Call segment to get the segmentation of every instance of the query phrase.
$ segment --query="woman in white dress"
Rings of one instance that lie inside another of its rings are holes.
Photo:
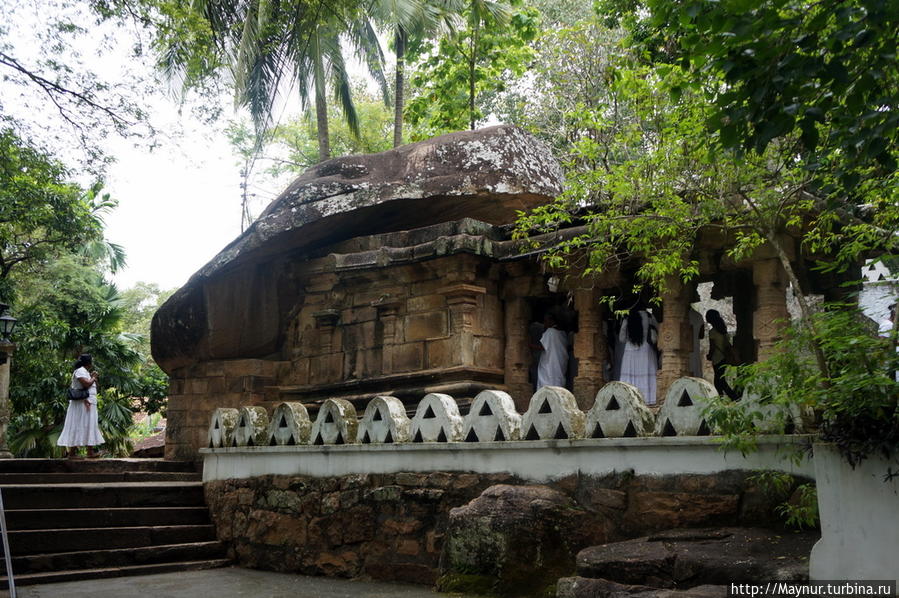
[[[91,355],[85,354],[80,356],[75,366],[71,381],[71,388],[77,390],[88,389],[88,397],[84,399],[70,400],[66,416],[63,430],[57,442],[58,446],[68,447],[67,456],[71,459],[79,458],[78,451],[81,446],[87,447],[87,458],[97,458],[99,455],[94,447],[104,443],[104,439],[99,429],[98,422],[97,395],[97,379],[99,375],[95,372],[91,373],[87,368],[92,365]]]
[[[658,364],[656,347],[657,339],[657,325],[654,319],[648,311],[634,308],[630,311],[619,332],[619,339],[624,345],[621,366],[620,381],[630,384],[638,388],[647,405],[656,405],[656,383]]]

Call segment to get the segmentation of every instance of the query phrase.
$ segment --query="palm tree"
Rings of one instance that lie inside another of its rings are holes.
[[[170,76],[177,74],[189,86],[221,67],[229,67],[233,77],[237,105],[249,108],[258,134],[266,129],[271,119],[271,109],[284,82],[297,82],[304,109],[314,104],[319,137],[319,162],[330,157],[327,117],[327,88],[331,87],[347,121],[353,131],[358,131],[358,121],[351,93],[350,81],[341,47],[341,39],[348,39],[380,85],[387,102],[387,87],[383,72],[383,56],[373,27],[355,0],[345,3],[320,0],[316,3],[307,3],[301,0],[219,0],[178,0],[179,17],[170,17],[170,30],[177,32],[164,41],[160,64]],[[184,13],[202,22],[202,27],[191,26]]]
[[[404,75],[406,54],[410,38],[420,39],[439,30],[447,31],[452,30],[458,17],[461,7],[457,0],[374,0],[369,9],[369,13],[375,21],[392,30],[395,57],[396,61],[394,100],[394,148],[402,144],[402,135],[404,100]]]

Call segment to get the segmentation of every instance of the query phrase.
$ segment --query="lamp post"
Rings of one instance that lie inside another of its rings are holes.
[[[17,320],[8,314],[9,305],[0,303],[0,459],[13,457],[7,446],[7,432],[10,418],[9,392],[11,359],[15,346],[10,339],[16,326]]]

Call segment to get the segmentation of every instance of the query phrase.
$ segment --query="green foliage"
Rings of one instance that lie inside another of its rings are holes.
[[[513,2],[511,7],[485,0],[470,0],[461,13],[464,25],[438,40],[423,43],[418,49],[418,63],[412,78],[413,98],[408,104],[406,113],[409,121],[415,128],[412,137],[416,140],[467,128],[474,129],[478,121],[484,119],[484,98],[505,90],[509,82],[524,73],[534,58],[533,43],[537,35],[539,19],[536,9],[524,5],[519,1]]]
[[[44,152],[19,137],[10,128],[0,130],[0,296],[12,301],[9,278],[14,269],[34,269],[49,260],[66,252],[80,250],[85,246],[102,240],[102,212],[113,205],[107,196],[100,196],[100,183],[87,191],[69,181],[69,173],[63,165]]]
[[[763,470],[749,477],[748,481],[758,485],[767,496],[781,501],[775,510],[784,520],[787,526],[799,529],[817,527],[819,523],[816,488],[814,483],[796,484],[796,479],[788,473],[771,470]]]
[[[391,149],[392,115],[380,100],[361,90],[357,85],[355,93],[358,118],[358,130],[355,134],[345,122],[341,122],[333,118],[336,114],[336,109],[332,107],[329,111],[332,156],[375,153]],[[321,161],[318,151],[316,123],[311,112],[304,117],[276,127],[269,133],[272,143],[268,150],[277,153],[283,148],[287,154],[287,160],[276,160],[269,172],[273,175],[279,175],[286,171],[299,173]]]
[[[899,366],[899,358],[895,350],[895,339],[878,336],[860,314],[848,306],[829,305],[826,309],[812,316],[813,327],[800,322],[787,329],[785,337],[774,354],[765,361],[739,368],[738,383],[744,385],[748,393],[758,397],[762,402],[786,406],[792,404],[813,409],[820,417],[822,438],[834,443],[849,463],[854,466],[872,454],[888,458],[899,454],[899,385],[894,374]],[[724,438],[725,446],[746,450],[754,448],[756,430],[751,412],[722,400],[712,404],[708,412],[710,423],[717,426]],[[822,385],[816,361],[809,348],[816,344],[822,348],[830,374],[827,385]]]

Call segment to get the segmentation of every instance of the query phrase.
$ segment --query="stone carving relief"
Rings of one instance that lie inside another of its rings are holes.
[[[356,410],[350,402],[342,399],[326,399],[321,407],[311,432],[311,443],[315,445],[330,444],[344,444],[355,443],[358,425]]]
[[[586,436],[593,438],[639,437],[652,435],[655,424],[655,418],[651,410],[647,407],[639,390],[632,385],[617,380],[604,385],[596,395],[593,407],[586,414]]]
[[[377,396],[368,403],[357,433],[357,442],[362,444],[379,443],[395,443],[408,442],[411,438],[412,421],[407,417],[403,403],[397,398],[390,396]]]
[[[268,428],[268,445],[273,446],[286,446],[309,443],[312,424],[305,406],[297,402],[282,402],[274,410]]]
[[[412,420],[412,442],[454,442],[462,439],[463,421],[455,401],[450,395],[437,393],[431,393],[423,397]]]
[[[656,420],[655,434],[659,436],[706,436],[711,434],[711,430],[703,417],[702,412],[708,404],[708,399],[718,395],[713,385],[703,379],[690,377],[685,377],[677,380],[669,387],[664,404],[658,414]]]
[[[569,391],[560,387],[547,386],[540,389],[532,396],[527,412],[522,416],[522,428],[523,440],[554,439],[570,439],[583,438],[585,429],[585,415],[578,407],[574,395]]]
[[[521,417],[515,409],[514,400],[506,393],[501,391],[485,390],[477,395],[471,405],[470,411],[465,418],[462,438],[466,442],[503,441],[510,440],[519,440],[521,435]]]

